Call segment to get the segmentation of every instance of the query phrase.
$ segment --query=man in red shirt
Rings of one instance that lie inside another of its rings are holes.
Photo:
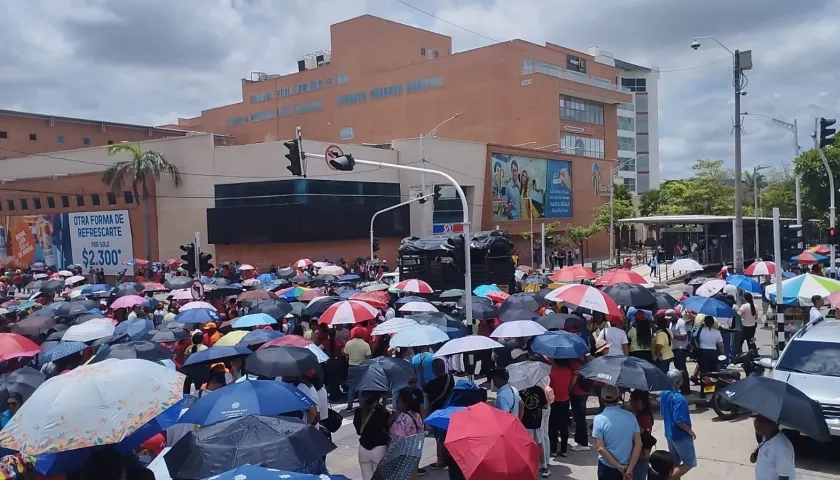
[[[570,406],[573,419],[575,423],[574,442],[570,447],[572,451],[586,451],[590,449],[588,443],[588,434],[586,420],[586,405],[591,389],[591,381],[584,379],[577,373],[583,362],[576,360],[570,360],[570,366],[573,372],[572,386],[570,393]]]
[[[550,405],[549,428],[549,441],[551,454],[563,457],[567,457],[570,399],[573,377],[573,371],[570,367],[568,361],[555,359],[551,368],[549,377],[550,381],[550,386],[554,392],[554,402]],[[558,450],[558,433],[560,438],[560,444]]]

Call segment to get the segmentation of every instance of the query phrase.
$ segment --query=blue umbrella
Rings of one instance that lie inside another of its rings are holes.
[[[213,277],[210,277],[203,275],[199,279],[202,284],[209,284],[213,282]]]
[[[585,341],[578,335],[564,331],[548,331],[534,338],[530,348],[532,352],[556,359],[574,359],[589,353],[589,348]]]
[[[406,296],[399,299],[394,303],[397,305],[402,305],[406,303],[413,302],[420,302],[429,303],[429,301],[425,298],[417,296]]]
[[[462,410],[467,407],[455,406],[451,406],[445,408],[439,409],[426,417],[423,424],[444,430],[448,430],[451,415]]]
[[[201,308],[184,310],[175,317],[175,321],[186,324],[200,324],[219,321],[220,317],[219,314],[215,311],[211,309]]]
[[[273,283],[276,278],[274,274],[265,273],[260,275],[256,277],[257,280],[263,283]]]
[[[233,357],[251,354],[253,352],[245,346],[214,346],[207,349],[191,354],[184,363],[185,366],[202,363],[213,362]]]
[[[351,274],[344,274],[346,275],[342,275],[337,279],[341,282],[351,282],[360,280],[360,276],[359,275]]]
[[[738,274],[734,274],[732,275],[728,275],[725,280],[727,284],[731,284],[735,286],[739,289],[752,293],[761,293],[761,287],[759,283],[750,277]]]
[[[796,276],[796,274],[790,271],[785,271],[781,273],[784,278],[792,278]]]
[[[719,318],[732,318],[734,315],[732,308],[725,303],[715,299],[701,296],[692,296],[683,301],[682,303],[685,309]]]
[[[443,330],[433,325],[416,325],[401,330],[392,336],[389,345],[393,347],[415,347],[433,345],[447,342],[450,338]]]
[[[39,355],[39,359],[42,364],[52,362],[69,356],[78,353],[88,347],[84,342],[60,342],[55,346]]]
[[[306,410],[315,404],[308,396],[296,387],[284,383],[271,380],[248,380],[224,387],[202,397],[191,406],[177,422],[204,426],[233,418],[251,415],[278,415],[286,413]]]
[[[284,335],[281,331],[271,330],[259,329],[247,333],[237,344],[239,346],[252,346],[259,345],[283,336]]]
[[[348,477],[341,475],[322,475],[298,473],[289,471],[285,471],[247,464],[213,477],[214,480],[238,480],[246,478],[250,480],[276,480],[279,478],[285,480],[349,480]]]
[[[277,321],[269,315],[264,313],[247,314],[239,318],[232,324],[232,328],[236,329],[243,328],[248,328],[257,326],[272,325],[277,323]]]
[[[348,299],[355,295],[364,292],[357,290],[350,289],[342,291],[339,295],[339,296],[343,298]]]
[[[502,291],[498,286],[494,285],[480,285],[473,290],[473,293],[477,296],[482,297],[486,297],[487,294],[494,292],[498,292]]]
[[[815,253],[805,252],[808,257],[813,257],[813,259],[820,263],[829,263],[829,257]],[[790,258],[790,263],[798,264],[799,254]]]
[[[133,341],[142,339],[149,331],[154,330],[154,324],[151,320],[140,318],[137,318],[121,322],[116,326],[111,338],[117,338],[125,335]]]
[[[14,312],[27,310],[34,307],[37,303],[33,301],[26,301],[24,302],[23,302],[18,305],[9,307],[8,309],[10,312]]]
[[[88,285],[81,289],[81,294],[88,295],[97,293],[104,292],[110,293],[113,287],[109,285],[105,284],[94,284],[92,285]]]

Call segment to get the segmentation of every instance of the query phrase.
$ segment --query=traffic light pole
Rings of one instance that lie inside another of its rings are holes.
[[[430,194],[428,195],[420,196],[375,212],[372,217],[370,223],[370,258],[373,259],[374,255],[374,222],[378,215],[386,212],[391,211],[418,201],[425,200],[434,196],[434,194]]]
[[[778,207],[773,207],[773,214],[774,250],[774,256],[776,268],[775,273],[776,299],[776,328],[775,332],[776,340],[776,348],[773,355],[776,359],[784,348],[785,341],[784,328],[785,325],[784,320],[783,306],[784,299],[782,281],[783,281],[781,265],[782,250],[781,245],[780,211]]]
[[[832,228],[836,227],[835,208],[835,188],[833,174],[820,144],[820,119],[816,117],[815,122],[814,146],[818,153],[828,174],[828,178],[830,194],[829,217],[829,227]],[[837,278],[836,263],[836,251],[833,241],[830,246],[830,266],[832,274]]]

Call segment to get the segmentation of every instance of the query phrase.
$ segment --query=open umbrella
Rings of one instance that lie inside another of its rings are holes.
[[[116,299],[109,307],[113,310],[124,308],[130,309],[138,305],[147,305],[147,299],[144,298],[137,295],[125,295]]]
[[[284,335],[284,336],[270,341],[261,346],[260,349],[270,348],[276,346],[291,346],[303,348],[307,348],[308,346],[313,345],[312,341],[301,336],[297,335]]]
[[[668,293],[664,292],[654,292],[654,296],[656,300],[656,309],[673,309],[680,301]]]
[[[347,300],[333,303],[322,313],[318,319],[319,323],[331,325],[342,324],[352,324],[375,319],[379,315],[379,311],[367,303],[351,300]]]
[[[435,312],[439,311],[435,306],[430,303],[426,302],[418,302],[414,301],[403,304],[397,309],[401,312],[410,312],[414,313],[431,312]]]
[[[17,393],[21,395],[24,401],[28,400],[34,392],[46,379],[46,375],[31,367],[25,366],[12,372],[3,376],[0,385],[0,400],[4,406],[10,392],[11,393]]]
[[[371,479],[372,480],[410,480],[414,476],[422,456],[425,435],[421,433],[397,439],[389,444],[388,451],[385,456],[379,463]]]
[[[61,341],[52,347],[44,350],[39,356],[39,362],[42,364],[53,362],[80,352],[89,346],[85,343],[76,341]]]
[[[619,355],[608,355],[599,357],[583,365],[578,372],[582,377],[622,388],[628,388],[646,391],[673,390],[674,384],[661,369],[644,359]]]
[[[628,283],[613,283],[603,288],[603,292],[611,298],[618,304],[625,306],[630,306],[641,307],[656,305],[656,299],[651,291],[641,285]]]
[[[373,335],[377,335],[394,334],[402,330],[410,327],[419,325],[419,323],[411,318],[395,317],[380,324],[375,327],[372,332]]]
[[[217,309],[211,304],[207,302],[201,301],[194,301],[186,303],[179,308],[179,312],[184,312],[191,309],[207,309],[217,311]]]
[[[374,359],[364,360],[355,371],[355,378],[347,380],[353,383],[355,391],[364,391],[391,392],[397,388],[406,385],[409,380],[416,375],[413,365],[409,362],[402,359],[390,357],[378,357]]]
[[[75,276],[69,276],[71,277],[65,279],[63,283],[67,286],[69,286],[82,282],[83,282],[87,279],[83,276],[77,275]]]
[[[540,317],[535,321],[548,330],[562,330],[568,326],[572,321],[575,325],[579,324],[585,326],[585,320],[581,317],[577,315],[571,314],[554,313]]]
[[[540,315],[531,310],[527,309],[511,309],[504,311],[500,312],[499,316],[499,320],[504,323],[517,321],[528,320],[534,320],[539,319]]]
[[[503,345],[487,337],[475,335],[463,337],[450,340],[443,345],[435,354],[436,357],[442,357],[462,353],[494,349],[503,347]]]
[[[785,382],[768,377],[750,376],[727,386],[721,392],[722,396],[729,402],[740,406],[774,422],[791,428],[820,441],[830,441],[831,435],[825,420],[825,415],[819,403],[810,398],[797,388]]]
[[[113,289],[111,295],[114,297],[121,297],[133,295],[137,295],[141,294],[144,290],[144,286],[140,283],[134,282],[130,282],[126,283],[122,283]]]
[[[725,280],[726,283],[734,285],[739,289],[747,292],[760,294],[762,290],[760,284],[755,280],[745,275],[733,274],[727,276]]]
[[[233,331],[226,334],[213,345],[215,346],[235,346],[250,332],[244,331],[239,330],[237,331]]]
[[[222,421],[248,415],[280,415],[286,413],[305,410],[314,405],[313,401],[300,390],[288,384],[271,380],[246,380],[223,387],[198,399],[179,420],[178,423],[201,425],[209,425]]]
[[[429,284],[424,281],[416,279],[407,279],[409,280],[404,280],[395,285],[394,288],[401,291],[409,293],[426,294],[430,294],[434,292],[434,290]]]
[[[497,308],[491,304],[487,298],[485,301],[467,300],[472,302],[473,318],[481,320],[495,318],[499,316],[499,312]],[[473,299],[481,297],[470,297]],[[459,304],[459,308],[462,308]]]
[[[699,286],[695,291],[696,296],[708,297],[712,297],[721,291],[726,285],[726,281],[721,279],[715,279],[713,280],[706,281]]]
[[[440,329],[432,325],[418,325],[403,329],[393,335],[389,343],[390,347],[414,347],[434,345],[449,341],[449,336]]]
[[[555,272],[551,275],[550,280],[557,282],[578,282],[582,280],[589,280],[596,279],[597,275],[591,269],[577,265],[573,265],[571,266],[566,266]]]
[[[548,302],[542,297],[533,293],[516,293],[505,299],[499,309],[502,313],[508,310],[514,310],[518,309],[523,310],[537,311],[539,308],[548,304]]]
[[[490,337],[497,338],[518,338],[536,336],[546,332],[546,329],[538,323],[532,320],[516,320],[504,323],[503,323],[492,332]]]
[[[65,286],[63,281],[59,279],[55,279],[53,280],[48,280],[43,282],[39,288],[40,292],[47,294],[55,294],[61,292]]]
[[[440,312],[425,312],[411,315],[409,318],[422,325],[425,324],[432,325],[444,331],[451,339],[466,336],[468,332],[467,328],[462,321],[450,315]]]
[[[622,316],[621,312],[613,299],[597,288],[585,285],[570,284],[556,289],[545,295],[546,300],[554,302],[563,302],[594,311],[616,316]]]
[[[328,475],[299,473],[286,470],[281,470],[254,465],[246,464],[229,471],[213,476],[213,480],[242,480],[246,478],[250,480],[276,480],[280,479],[285,480],[351,480],[343,475]],[[158,480],[171,480],[166,471],[167,478],[161,478],[155,470],[155,478]],[[150,470],[154,462],[148,466]],[[165,464],[162,469],[166,470]],[[160,456],[162,461],[164,456]]]
[[[202,308],[191,308],[189,309],[180,311],[175,317],[175,321],[185,324],[202,324],[210,322],[217,322],[221,317],[214,309]]]
[[[534,338],[531,344],[530,348],[532,352],[556,359],[574,359],[588,354],[590,349],[581,336],[565,331],[548,331]]]
[[[758,261],[760,262],[755,262],[747,267],[744,272],[745,275],[754,276],[770,276],[775,275],[777,266],[774,262],[764,261]]]
[[[491,285],[480,285],[473,290],[473,295],[480,297],[486,297],[488,293],[502,291],[497,285],[493,284]]]
[[[77,325],[71,326],[64,334],[61,340],[65,341],[90,342],[99,339],[112,336],[115,330],[115,326],[111,320],[107,318],[99,318]]]
[[[173,328],[172,329],[158,330],[152,330],[145,336],[149,341],[159,343],[172,343],[190,337],[190,332],[186,330]]]
[[[307,284],[313,280],[309,275],[305,274],[297,274],[289,279],[290,283],[301,284]]]
[[[132,359],[116,361],[110,359],[96,364],[84,365],[42,384],[0,432],[0,446],[32,455],[78,449],[118,443],[166,410],[183,400],[184,375],[160,365],[143,360]]]
[[[248,312],[250,314],[262,313],[268,315],[277,320],[292,312],[293,308],[289,302],[284,299],[279,298],[272,300],[260,301],[256,306],[250,308]]]
[[[824,298],[829,296],[833,292],[840,291],[840,282],[829,278],[810,274],[803,274],[783,281],[782,286],[784,294],[783,303],[786,305],[811,305],[811,298],[816,295]],[[772,301],[777,301],[776,296],[776,284],[771,284],[766,287],[765,292],[768,297]]]
[[[179,277],[173,277],[165,281],[163,285],[171,290],[190,289],[193,279],[188,277],[177,276]]]
[[[29,336],[34,337],[38,335],[45,334],[56,325],[56,321],[54,317],[50,315],[33,315],[28,316],[22,320],[11,324],[10,327],[11,333],[18,334],[24,336]]]
[[[353,300],[366,302],[375,308],[380,309],[384,309],[388,308],[388,303],[387,298],[382,298],[382,296],[376,293],[372,292],[353,293],[348,299]],[[423,298],[421,297],[414,297],[417,298]],[[344,295],[342,292],[342,296]]]
[[[721,318],[731,318],[735,315],[731,308],[725,303],[715,299],[699,296],[693,296],[686,299],[682,302],[684,309],[703,314]]]
[[[156,362],[163,360],[171,360],[173,355],[168,349],[157,343],[143,340],[139,340],[126,343],[121,343],[110,345],[96,354],[88,363],[91,364],[98,363],[108,359],[115,359],[119,360],[132,359],[138,359]]]
[[[272,292],[264,290],[252,290],[241,293],[237,298],[237,301],[240,302],[248,300],[269,300],[277,298],[276,294]]]
[[[253,415],[249,415],[220,422],[188,433],[177,442],[164,457],[172,478],[191,480],[205,479],[248,463],[270,468],[289,470],[301,470],[320,460],[337,447],[315,427],[301,420]]]
[[[427,416],[424,420],[425,425],[437,428],[444,430],[448,430],[451,417],[451,415],[464,409],[467,407],[459,406],[450,406],[435,411]]]
[[[251,354],[251,350],[245,346],[214,346],[204,350],[191,354],[184,363],[184,366],[205,363],[213,363],[230,358],[247,355]]]
[[[255,347],[270,341],[285,336],[282,332],[275,330],[258,329],[248,332],[237,344],[237,346]]]
[[[537,385],[550,374],[551,368],[547,363],[539,361],[525,361],[509,365],[505,368],[509,373],[509,384],[520,391],[533,387]]]
[[[688,271],[686,272],[702,271],[704,270],[703,266],[699,264],[696,260],[688,258],[685,258],[674,261],[671,265],[671,270],[676,271]]]
[[[309,349],[290,346],[273,347],[267,348],[262,348],[250,354],[245,361],[245,368],[248,373],[266,377],[293,376],[300,376],[318,367],[318,359]]]
[[[54,315],[58,317],[74,317],[88,313],[92,310],[99,308],[99,303],[91,300],[75,300],[77,301],[64,302],[54,309]]]
[[[650,282],[638,273],[631,270],[619,269],[606,271],[601,277],[599,277],[595,284],[597,286],[602,286],[613,285],[619,283],[628,283],[646,286],[650,285]]]
[[[154,321],[143,318],[137,318],[124,321],[116,325],[112,334],[113,338],[117,338],[124,336],[132,340],[138,340],[142,338],[150,331],[154,329]]]
[[[465,291],[461,289],[449,289],[442,292],[439,296],[442,300],[444,298],[448,299],[453,298],[460,298],[465,296]]]
[[[813,265],[828,260],[828,257],[815,253],[804,251],[798,255],[791,258],[791,262],[802,265]]]
[[[231,326],[236,329],[258,327],[257,326],[273,325],[277,323],[277,321],[269,315],[264,313],[253,313],[237,318]]]

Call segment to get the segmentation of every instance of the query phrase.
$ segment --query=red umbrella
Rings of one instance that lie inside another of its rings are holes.
[[[261,346],[260,349],[277,346],[293,346],[297,347],[306,348],[314,342],[298,335],[285,335],[285,336],[277,338],[266,343]]]
[[[382,299],[380,295],[376,295],[373,291],[368,293],[358,293],[351,296],[350,299],[351,300],[361,301],[369,304],[376,308],[382,309],[387,308],[388,305],[387,302]]]
[[[144,292],[163,292],[170,290],[161,283],[153,282],[145,282],[142,284],[144,288]]]
[[[320,290],[316,289],[311,289],[305,291],[298,296],[298,301],[303,302],[308,302],[320,296],[323,296],[323,294]]]
[[[181,265],[184,261],[177,259],[167,259],[165,263],[167,267],[172,267]]]
[[[495,291],[487,294],[486,297],[494,302],[499,303],[504,302],[510,295],[502,291]]]
[[[446,448],[460,468],[466,479],[478,479],[533,480],[537,475],[540,453],[540,449],[517,417],[483,403],[479,403],[452,414],[445,442]]]
[[[10,333],[0,333],[0,362],[4,362],[16,358],[33,356],[39,353],[41,349],[38,345],[31,340],[21,335]]]
[[[563,302],[606,314],[621,317],[622,315],[615,301],[597,288],[585,285],[577,284],[571,284],[559,288],[552,291],[545,295],[545,299],[551,302]]]
[[[375,308],[367,303],[353,300],[335,302],[333,305],[329,306],[319,318],[319,323],[326,324],[353,324],[375,319],[379,315],[379,311]]]
[[[553,282],[575,282],[587,279],[594,279],[598,276],[591,269],[581,266],[575,265],[573,266],[566,266],[555,272],[550,278]]]
[[[628,283],[640,285],[647,285],[651,283],[639,274],[631,270],[617,269],[605,272],[595,283],[596,286],[602,286],[613,285],[619,283]]]
[[[395,285],[395,289],[410,293],[423,294],[429,294],[434,292],[434,289],[427,283],[421,280],[415,279],[407,279],[409,280],[404,280]]]

